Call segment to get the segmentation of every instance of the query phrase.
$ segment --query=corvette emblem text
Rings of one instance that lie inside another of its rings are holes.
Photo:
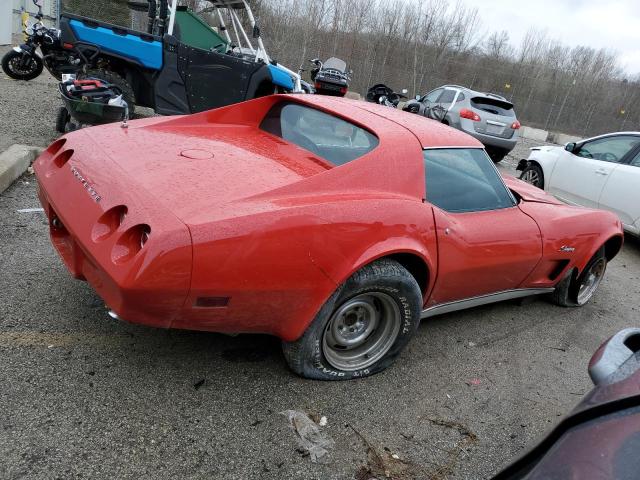
[[[77,169],[77,168],[72,166],[71,171],[75,178],[80,181],[80,182],[87,191],[92,198],[98,203],[101,201],[101,196],[97,192],[82,175]]]

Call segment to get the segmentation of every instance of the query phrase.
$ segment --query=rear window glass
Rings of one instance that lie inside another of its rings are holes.
[[[378,138],[366,130],[339,118],[312,108],[295,103],[283,102],[274,106],[265,117],[260,125],[261,129],[296,145],[320,157],[337,166],[350,162],[372,151],[379,143]]]
[[[513,105],[511,103],[497,99],[485,97],[475,97],[471,99],[471,104],[474,108],[498,115],[510,117],[515,117],[515,113],[513,109]]]
[[[493,210],[511,207],[515,205],[515,201],[503,182],[497,170],[492,161],[482,149],[429,149],[424,151],[426,190],[427,201],[446,211],[456,213]]]

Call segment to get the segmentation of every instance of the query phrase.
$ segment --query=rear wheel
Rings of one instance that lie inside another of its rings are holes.
[[[544,186],[544,175],[542,170],[540,166],[536,164],[530,164],[521,172],[520,179],[543,190]]]
[[[557,305],[568,307],[576,307],[585,305],[593,296],[597,290],[604,276],[606,270],[607,262],[604,249],[602,246],[590,260],[580,275],[571,274],[566,277],[557,285],[555,290],[552,294],[552,299]]]
[[[392,363],[409,341],[419,325],[422,300],[421,290],[413,276],[397,262],[390,260],[380,260],[362,268],[351,277],[330,297],[301,338],[293,342],[283,342],[284,355],[291,369],[299,375],[309,378],[324,380],[344,380],[372,375],[385,369]]]
[[[133,89],[126,79],[111,70],[98,69],[94,69],[78,75],[79,78],[92,78],[102,80],[106,83],[111,84],[114,89],[118,94],[122,94],[124,101],[127,102],[129,118],[133,118],[135,111],[135,95]]]
[[[498,163],[501,161],[508,155],[509,151],[501,148],[493,147],[486,147],[486,151],[487,153],[493,161],[494,163]]]
[[[31,80],[39,76],[43,70],[43,63],[39,56],[26,54],[12,50],[11,50],[2,57],[2,69],[9,77],[18,80]]]

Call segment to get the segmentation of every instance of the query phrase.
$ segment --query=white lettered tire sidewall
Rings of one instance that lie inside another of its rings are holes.
[[[362,268],[339,287],[323,306],[301,338],[293,342],[283,342],[283,351],[289,365],[294,372],[304,377],[322,380],[345,380],[369,376],[379,372],[390,366],[410,340],[419,325],[422,306],[422,295],[419,285],[411,274],[397,262],[392,260],[379,260]],[[361,370],[351,371],[339,370],[329,364],[322,351],[322,338],[326,327],[336,309],[350,299],[371,292],[381,292],[391,297],[400,309],[401,323],[395,340],[388,350],[377,362]]]

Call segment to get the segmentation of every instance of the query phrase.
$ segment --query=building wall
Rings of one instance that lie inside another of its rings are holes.
[[[18,34],[22,32],[21,12],[25,10],[33,15],[37,14],[38,8],[34,5],[32,0],[12,0],[13,4],[13,33]],[[44,16],[43,22],[48,26],[54,26],[57,14],[56,8],[60,0],[44,0],[42,11]],[[34,22],[33,18],[29,21]]]

